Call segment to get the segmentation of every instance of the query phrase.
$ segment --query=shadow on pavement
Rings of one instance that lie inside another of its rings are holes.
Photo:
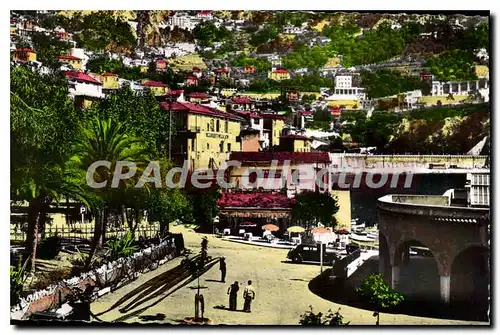
[[[212,308],[216,309],[229,311],[233,312],[237,312],[248,313],[243,310],[231,310],[223,305],[217,305],[219,306],[215,306]]]
[[[198,276],[191,276],[190,279],[167,294],[161,297],[152,303],[140,309],[118,318],[111,322],[122,322],[134,317],[142,313],[148,309],[156,305],[166,298],[180,289],[185,287],[192,282],[198,278]],[[219,263],[219,258],[214,258],[211,262],[207,264],[200,276],[207,272],[209,270],[215,265]],[[149,297],[131,308],[134,308],[147,301],[152,299],[154,297]],[[185,278],[181,279],[184,280]]]
[[[206,279],[204,280],[207,282],[214,282],[225,283],[220,281],[220,280]]]

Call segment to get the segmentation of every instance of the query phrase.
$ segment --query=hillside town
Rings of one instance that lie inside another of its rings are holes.
[[[171,11],[167,10],[63,11],[10,11],[11,139],[11,322],[54,320],[180,324],[283,325],[314,325],[315,312],[337,311],[323,325],[389,324],[394,325],[423,324],[489,324],[490,127],[489,14],[401,14],[305,11]],[[373,287],[387,287],[389,298],[375,302]],[[466,312],[466,303],[475,303],[476,312]],[[230,313],[241,308],[247,313]]]

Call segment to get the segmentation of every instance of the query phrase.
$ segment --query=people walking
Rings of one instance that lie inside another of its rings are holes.
[[[221,280],[221,282],[225,283],[226,271],[226,265],[225,258],[223,257],[221,257],[220,262]]]
[[[239,290],[239,285],[238,281],[236,281],[228,288],[229,300],[229,308],[231,311],[235,311],[237,307],[237,294]]]
[[[255,291],[252,285],[252,281],[250,280],[249,279],[248,284],[245,288],[243,298],[244,296],[244,309],[242,309],[246,312],[251,312],[251,303],[255,298]]]

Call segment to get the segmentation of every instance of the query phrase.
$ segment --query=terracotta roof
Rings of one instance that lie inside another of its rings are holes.
[[[101,75],[103,76],[119,76],[117,74],[110,72],[106,72]]]
[[[29,48],[20,48],[13,50],[16,52],[32,52],[34,53],[35,51],[33,49]]]
[[[285,69],[276,69],[272,72],[275,73],[290,73]]]
[[[161,82],[157,81],[150,80],[146,80],[143,84],[144,86],[151,87],[167,87],[167,85]]]
[[[89,75],[79,71],[66,71],[65,74],[68,79],[72,79],[82,81],[91,83],[99,85],[102,85],[102,83]]]
[[[184,93],[184,90],[170,90],[166,93],[169,95],[180,95]]]
[[[295,203],[295,199],[289,198],[285,195],[279,193],[269,192],[254,192],[250,193],[246,192],[223,192],[218,201],[218,207],[244,207],[273,208],[291,208]]]
[[[61,56],[57,56],[58,59],[62,59],[75,60],[81,61],[81,59],[77,57],[70,55],[63,55]]]
[[[190,94],[187,96],[191,98],[206,99],[211,97],[206,93],[202,92],[201,92],[194,92]]]
[[[242,162],[253,163],[261,162],[262,163],[268,163],[270,164],[272,160],[277,160],[280,164],[287,160],[289,160],[291,164],[304,163],[330,163],[328,152],[282,152],[278,151],[274,152],[273,151],[259,152],[235,152],[230,153],[230,160],[234,160]]]
[[[293,134],[289,134],[291,135],[280,136],[280,138],[290,139],[294,139],[309,140],[309,138],[305,136],[301,135]]]
[[[167,102],[161,102],[160,105],[165,111],[169,111],[171,107],[172,112],[181,112],[188,113],[197,114],[228,119],[240,122],[244,120],[239,117],[232,114],[221,111],[210,107],[192,103],[186,102],[178,102],[176,101],[171,104]]]
[[[285,120],[285,117],[277,114],[267,114],[263,113],[262,112],[261,117],[265,119],[270,119]]]
[[[217,73],[222,73],[220,72],[228,73],[229,71],[229,69],[227,68],[219,68],[214,71]]]
[[[248,97],[246,96],[241,96],[239,97],[234,97],[230,100],[234,103],[237,104],[250,104],[254,102]]]

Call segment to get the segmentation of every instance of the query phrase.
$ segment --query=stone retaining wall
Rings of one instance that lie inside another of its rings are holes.
[[[11,319],[18,320],[27,320],[33,313],[45,311],[56,308],[65,302],[67,297],[74,288],[84,289],[88,286],[94,286],[100,289],[107,288],[115,288],[137,278],[140,271],[144,273],[155,269],[154,265],[163,263],[176,257],[182,253],[183,248],[176,247],[172,239],[170,239],[159,244],[142,250],[126,258],[122,258],[103,265],[79,276],[64,280],[45,289],[33,293],[26,297],[22,298],[19,304],[11,308]]]

